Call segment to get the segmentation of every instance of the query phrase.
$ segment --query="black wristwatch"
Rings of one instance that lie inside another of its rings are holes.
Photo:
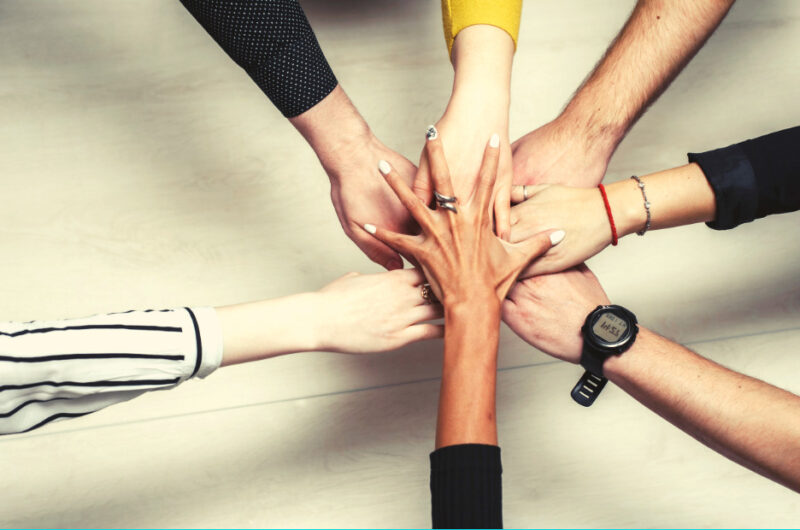
[[[588,315],[581,330],[584,340],[580,364],[587,370],[571,392],[572,398],[579,404],[587,407],[592,405],[601,392],[607,381],[603,374],[603,365],[610,356],[622,354],[632,346],[638,332],[637,320],[634,314],[623,307],[616,305],[599,306]]]

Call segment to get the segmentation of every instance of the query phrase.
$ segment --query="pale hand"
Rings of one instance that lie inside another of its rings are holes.
[[[468,112],[450,111],[434,126],[441,138],[444,153],[452,180],[452,185],[456,196],[467,197],[475,187],[480,175],[484,149],[492,131],[498,130],[506,132],[500,134],[499,157],[496,182],[491,197],[495,222],[495,232],[503,239],[508,240],[510,229],[510,198],[512,179],[512,152],[507,133],[507,125],[503,123],[496,123],[476,125],[477,118]],[[434,189],[426,145],[420,157],[419,170],[415,179],[413,188],[416,195],[427,204],[431,204]]]
[[[403,268],[403,261],[396,252],[364,231],[363,226],[365,222],[378,222],[395,231],[407,233],[414,230],[415,226],[409,214],[376,169],[379,160],[386,160],[396,167],[401,178],[409,185],[413,180],[417,167],[407,159],[385,146],[376,137],[371,137],[368,141],[359,145],[352,144],[320,159],[331,180],[331,198],[339,220],[346,234],[371,260],[390,270]]]
[[[529,197],[512,208],[511,222],[512,226],[511,243],[517,243],[545,230],[560,228],[566,231],[569,235],[563,242],[532,262],[519,277],[526,278],[536,275],[558,272],[579,264],[598,253],[611,243],[611,230],[600,191],[596,188],[574,188],[555,185],[535,185],[526,187],[523,193],[523,186],[514,186],[512,193],[512,201],[521,201],[525,196]]]
[[[438,304],[429,305],[421,296],[421,286],[425,279],[420,271],[412,269],[366,275],[350,273],[336,280],[315,293],[315,303],[309,311],[315,324],[308,327],[317,333],[317,349],[345,353],[367,353],[393,350],[414,342],[443,336],[443,326],[427,322],[442,317],[442,307]]]

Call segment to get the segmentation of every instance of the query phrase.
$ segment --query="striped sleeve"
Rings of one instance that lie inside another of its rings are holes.
[[[512,37],[516,48],[518,37],[522,7],[522,0],[441,0],[444,33],[449,54],[452,50],[453,42],[460,31],[467,27],[480,24],[492,25],[504,30]]]
[[[10,434],[30,431],[57,420],[86,415],[113,404],[129,400],[151,390],[169,389],[192,377],[206,377],[219,366],[222,358],[222,334],[215,310],[209,307],[162,310],[133,311],[52,322],[0,323],[0,434]]]

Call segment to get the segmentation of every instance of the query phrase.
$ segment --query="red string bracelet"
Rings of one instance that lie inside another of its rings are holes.
[[[618,243],[618,239],[617,232],[610,205],[605,189],[602,183],[598,185],[599,189],[601,193],[609,221],[611,229],[612,238],[611,242],[612,246],[616,246]]]

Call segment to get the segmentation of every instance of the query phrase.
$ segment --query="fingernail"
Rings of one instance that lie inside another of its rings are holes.
[[[434,125],[429,125],[426,132],[426,136],[427,140],[434,140],[439,137],[438,136],[438,131]]]
[[[566,234],[564,230],[559,230],[550,234],[550,237],[551,245],[554,246],[560,243],[564,238]]]
[[[384,160],[380,160],[378,165],[379,169],[383,175],[387,175],[391,170],[391,166],[388,162]]]
[[[499,147],[500,141],[499,134],[495,133],[491,136],[489,144],[491,148],[495,148]]]
[[[364,224],[364,228],[367,232],[371,234],[375,234],[377,229],[376,230],[376,226],[371,224]]]

